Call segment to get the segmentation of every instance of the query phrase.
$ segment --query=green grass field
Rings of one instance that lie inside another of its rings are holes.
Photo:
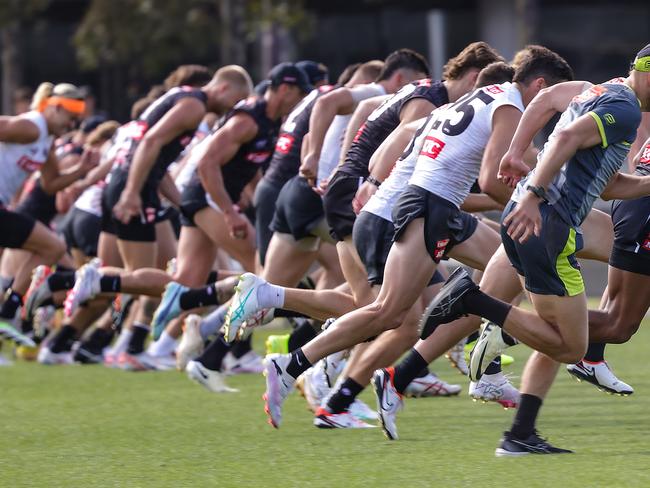
[[[628,398],[608,396],[585,384],[577,384],[562,370],[538,425],[554,444],[576,450],[574,455],[517,459],[496,459],[493,453],[501,432],[508,427],[513,413],[492,404],[471,403],[464,390],[460,397],[409,400],[399,419],[400,441],[388,442],[378,429],[358,431],[321,431],[314,428],[304,400],[295,394],[287,400],[283,426],[278,432],[266,424],[260,397],[264,389],[262,376],[231,377],[230,384],[241,389],[241,393],[215,396],[175,372],[155,373],[128,373],[95,366],[46,367],[24,362],[0,370],[0,408],[4,417],[0,429],[0,487],[299,487],[414,486],[477,487],[650,487],[650,446],[647,435],[650,386],[646,361],[650,330],[642,328],[630,344],[610,347],[607,354],[617,373],[636,387],[636,393]],[[444,359],[434,363],[434,370],[447,380],[468,384],[466,380],[453,371]],[[522,345],[512,350],[518,362],[510,370],[518,376],[528,352]],[[257,333],[256,345],[261,348],[263,333]],[[363,400],[374,402],[370,392],[364,392]]]

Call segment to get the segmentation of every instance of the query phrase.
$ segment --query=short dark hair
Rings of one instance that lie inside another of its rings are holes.
[[[565,59],[553,51],[545,47],[536,45],[526,46],[529,55],[523,57],[516,69],[513,81],[525,85],[537,78],[543,77],[548,86],[564,81],[571,81],[575,78],[573,71]]]
[[[475,85],[476,88],[497,84],[499,84],[512,81],[515,72],[515,68],[505,62],[499,61],[490,64],[481,70],[477,78]]]
[[[477,69],[481,70],[491,63],[504,60],[495,49],[485,42],[484,41],[474,42],[465,47],[459,54],[449,60],[443,67],[443,79],[448,80],[453,80],[458,79],[465,75],[471,69]]]
[[[407,69],[426,74],[425,78],[429,76],[429,67],[425,58],[419,53],[410,49],[404,48],[393,52],[385,59],[383,68],[376,81],[383,81],[389,79],[398,69]]]
[[[212,73],[206,66],[190,64],[192,65],[181,65],[168,75],[164,82],[165,89],[168,90],[174,87],[181,86],[201,87],[208,83],[212,78]]]

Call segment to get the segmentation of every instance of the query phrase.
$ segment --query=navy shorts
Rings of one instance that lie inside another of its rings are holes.
[[[540,237],[533,235],[523,244],[513,240],[508,236],[506,227],[501,224],[501,236],[505,250],[512,264],[519,275],[524,276],[526,289],[533,293],[541,295],[574,296],[584,292],[584,284],[576,254],[583,246],[582,234],[578,233],[572,226],[566,223],[550,205],[542,203],[540,207],[542,222]],[[516,202],[510,201],[505,208],[502,215],[502,219],[512,212],[516,206]]]
[[[290,234],[297,240],[313,236],[312,231],[317,228],[324,217],[324,213],[322,199],[309,185],[305,179],[299,176],[295,176],[284,185],[277,199],[275,213],[271,222],[271,229],[275,232]]]
[[[452,203],[424,189],[414,185],[408,185],[396,203],[393,209],[393,218],[395,229],[394,241],[398,241],[409,224],[417,218],[424,218],[425,243],[428,252],[435,263],[439,262],[452,247],[468,239],[475,231],[479,221],[472,215],[460,210]]]
[[[609,262],[612,267],[639,274],[650,275],[650,197],[645,197],[633,200],[615,200],[612,204],[612,211],[611,215],[614,229],[614,243]]]

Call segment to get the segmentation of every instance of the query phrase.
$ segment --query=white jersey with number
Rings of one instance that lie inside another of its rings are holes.
[[[39,133],[38,139],[34,142],[25,144],[4,142],[0,142],[0,203],[8,204],[23,184],[26,178],[32,173],[39,170],[47,160],[54,138],[48,132],[46,120],[39,111],[31,111],[19,116],[30,121],[37,126]]]
[[[347,115],[336,115],[325,136],[319,161],[317,180],[320,181],[328,179],[332,172],[338,165],[345,132],[352,115],[352,113]],[[387,94],[382,85],[375,83],[371,83],[353,87],[350,90],[355,105],[366,99]]]
[[[454,103],[435,113],[435,120],[424,140],[413,174],[408,183],[415,185],[451,202],[459,207],[467,197],[472,186],[478,177],[483,153],[492,132],[492,120],[494,112],[501,106],[510,105],[523,112],[524,108],[520,92],[513,83],[506,83],[499,85],[492,85],[480,88],[462,97]]]

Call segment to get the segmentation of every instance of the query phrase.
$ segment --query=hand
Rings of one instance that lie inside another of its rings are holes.
[[[131,219],[136,216],[141,215],[142,209],[142,203],[140,195],[124,190],[122,193],[118,202],[113,209],[113,213],[118,220],[124,224],[128,224]]]
[[[315,192],[322,197],[326,194],[328,188],[329,182],[329,177],[328,179],[322,180],[318,183],[318,185],[312,187]]]
[[[530,237],[534,234],[539,238],[541,231],[541,216],[539,208],[541,200],[531,192],[526,192],[513,211],[507,215],[502,224],[507,227],[507,233],[513,240],[517,240],[522,244]]]
[[[375,184],[365,181],[358,189],[352,202],[352,206],[355,213],[359,214],[361,210],[371,197],[371,196],[375,194],[378,188]]]
[[[80,158],[79,165],[80,168],[85,175],[87,173],[98,165],[100,160],[100,151],[89,147],[86,147]]]
[[[225,220],[229,230],[231,237],[238,239],[245,239],[248,234],[248,222],[246,218],[239,212],[239,208],[237,206],[233,206],[229,211],[224,213]]]
[[[299,171],[300,176],[304,178],[308,181],[311,186],[315,186],[315,182],[317,177],[318,169],[318,158],[316,154],[312,152],[308,152],[303,159]]]
[[[500,163],[498,174],[498,179],[508,186],[514,188],[518,182],[530,172],[530,167],[526,165],[521,156],[517,156],[508,151],[503,157]]]

